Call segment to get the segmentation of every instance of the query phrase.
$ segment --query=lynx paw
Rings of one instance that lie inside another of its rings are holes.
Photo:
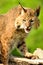
[[[33,59],[38,59],[39,57],[30,53],[27,52],[25,56],[26,58]]]

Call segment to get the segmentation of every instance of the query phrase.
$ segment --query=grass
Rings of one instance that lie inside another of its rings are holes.
[[[22,6],[32,8],[34,9],[38,7],[36,6],[40,6],[41,8],[39,19],[40,19],[40,26],[38,30],[32,29],[30,33],[26,39],[26,44],[30,52],[32,52],[37,48],[42,48],[43,50],[43,0],[35,0],[37,1],[33,0],[19,0],[21,2]],[[14,7],[18,5],[18,0],[4,0],[0,0],[0,14],[6,13],[7,11],[13,7]]]

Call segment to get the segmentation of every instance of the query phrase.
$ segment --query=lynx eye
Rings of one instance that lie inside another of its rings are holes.
[[[33,22],[32,18],[31,20],[30,18],[30,22]]]
[[[20,25],[18,25],[17,28],[20,28]]]
[[[23,19],[23,21],[27,21],[25,20]]]

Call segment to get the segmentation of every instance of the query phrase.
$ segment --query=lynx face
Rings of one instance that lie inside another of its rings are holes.
[[[29,9],[23,9],[22,8],[21,13],[18,17],[17,19],[16,17],[15,23],[15,27],[20,30],[20,29],[24,29],[25,33],[29,33],[29,32],[34,24],[36,28],[39,26],[39,19],[38,18],[40,10],[40,7],[35,10]]]

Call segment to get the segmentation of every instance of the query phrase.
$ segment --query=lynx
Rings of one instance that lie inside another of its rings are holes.
[[[28,57],[29,58],[33,56],[35,55],[32,55],[32,54],[28,52],[25,42],[25,39],[26,37],[29,33],[33,26],[35,26],[35,28],[39,28],[38,27],[40,23],[39,19],[38,18],[40,11],[40,7],[39,7],[34,10],[34,9],[22,7],[21,5],[16,6],[18,7],[13,8],[6,13],[7,14],[0,15],[0,51],[2,52],[0,52],[2,56],[2,58],[1,59],[4,65],[8,65],[9,57],[12,50],[16,47],[20,50],[24,57]]]

